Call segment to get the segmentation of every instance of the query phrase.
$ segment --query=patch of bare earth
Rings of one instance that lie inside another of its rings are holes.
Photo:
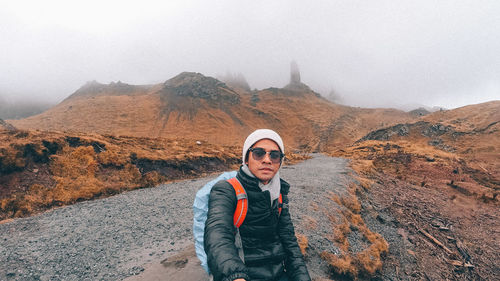
[[[460,193],[451,188],[445,189],[412,185],[379,173],[376,186],[369,191],[373,200],[380,208],[394,216],[401,230],[401,234],[412,246],[406,250],[416,258],[416,270],[413,274],[416,281],[424,277],[429,280],[494,280],[499,278],[500,268],[497,262],[500,258],[499,248],[500,226],[499,205],[492,203],[485,203]],[[392,261],[392,263],[385,266],[398,266],[398,261]]]
[[[500,276],[500,267],[497,262],[500,258],[500,217],[497,179],[484,172],[470,167],[466,161],[452,153],[444,152],[431,146],[423,146],[402,142],[366,141],[342,150],[335,151],[334,155],[347,157],[353,159],[352,167],[362,176],[360,180],[373,183],[366,191],[368,196],[362,198],[371,204],[378,212],[389,215],[392,219],[381,216],[376,217],[381,221],[390,220],[404,242],[397,251],[390,251],[384,259],[383,271],[395,271],[398,276],[405,276],[411,280],[498,280]],[[389,243],[389,249],[394,246]]]

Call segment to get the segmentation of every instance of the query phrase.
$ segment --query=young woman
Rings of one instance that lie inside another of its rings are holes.
[[[243,147],[242,164],[236,177],[246,191],[248,199],[248,211],[244,221],[237,232],[233,224],[233,217],[237,203],[235,189],[226,181],[221,181],[214,185],[210,194],[209,208],[205,225],[204,248],[207,254],[208,264],[215,281],[254,280],[272,280],[309,281],[310,277],[296,239],[293,226],[288,208],[288,194],[290,185],[279,177],[279,170],[282,164],[284,156],[284,147],[282,139],[275,131],[260,128],[247,137]],[[282,197],[282,205],[279,202],[280,193]],[[241,238],[241,243],[237,243],[239,239],[238,234]]]

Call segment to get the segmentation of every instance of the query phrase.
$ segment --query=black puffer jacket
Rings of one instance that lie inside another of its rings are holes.
[[[231,281],[238,278],[243,278],[247,280],[277,280],[286,272],[291,281],[306,281],[310,279],[306,266],[295,236],[294,229],[287,206],[288,198],[289,184],[281,179],[281,190],[284,206],[280,215],[278,215],[278,200],[275,200],[271,206],[269,191],[261,191],[258,185],[258,180],[247,175],[240,169],[236,177],[246,190],[248,197],[248,210],[246,218],[240,228],[240,232],[243,246],[245,263],[239,258],[238,251],[235,245],[235,228],[233,224],[233,216],[237,203],[234,188],[226,181],[221,181],[214,185],[210,194],[209,208],[205,225],[204,246],[208,259],[208,264],[214,277],[214,281]]]

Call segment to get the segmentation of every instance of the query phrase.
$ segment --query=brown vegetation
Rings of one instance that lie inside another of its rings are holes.
[[[365,175],[369,175],[376,172],[385,174],[414,185],[443,189],[451,187],[463,194],[477,198],[484,201],[498,201],[499,186],[495,184],[497,180],[489,174],[473,168],[462,158],[456,154],[440,150],[430,145],[417,144],[405,141],[392,142],[388,141],[366,141],[348,148],[335,151],[333,155],[348,157],[355,160],[352,165],[354,169]]]
[[[355,184],[351,184],[348,189],[348,195],[340,197],[332,193],[331,199],[344,208],[339,210],[341,221],[339,224],[333,215],[330,218],[334,224],[333,233],[333,239],[340,250],[340,256],[334,253],[326,252],[321,253],[321,257],[327,261],[336,275],[346,276],[356,280],[360,277],[372,276],[381,269],[383,264],[382,259],[385,254],[387,254],[389,245],[381,235],[370,230],[366,225],[360,213],[361,209],[361,205],[356,194],[359,192],[361,187]],[[349,235],[353,232],[357,232],[361,234],[365,243],[361,250],[356,252],[350,244],[349,239]]]
[[[0,182],[2,187],[0,191],[0,218],[19,217],[56,206],[70,204],[75,202],[118,193],[124,190],[153,186],[161,182],[197,176],[203,173],[218,171],[237,167],[240,158],[236,148],[210,145],[205,143],[199,144],[192,140],[182,139],[156,139],[75,134],[70,134],[28,131],[2,131],[0,135]]]
[[[195,177],[208,173],[237,168],[240,162],[240,147],[226,146],[219,146],[188,139],[176,139],[103,136],[95,134],[74,134],[33,131],[0,131],[0,219],[24,216],[54,207],[114,194],[127,190],[146,187],[151,187],[164,182]],[[287,163],[294,163],[306,159],[308,155],[287,153]]]
[[[331,155],[353,159],[351,166],[360,176],[361,185],[369,194],[373,204],[395,217],[400,228],[398,231],[410,246],[406,251],[416,259],[414,277],[432,280],[442,279],[471,280],[491,280],[498,277],[498,266],[493,262],[500,258],[499,253],[489,245],[498,245],[498,232],[500,228],[499,199],[500,186],[499,175],[500,159],[498,150],[500,146],[499,113],[500,102],[491,102],[450,111],[434,113],[424,117],[425,121],[412,124],[403,124],[374,132],[353,145],[345,148],[332,150]],[[335,264],[352,274],[352,269],[348,266],[353,258],[339,261],[327,256]],[[349,196],[347,199],[333,198],[351,209],[356,209],[356,203]],[[388,257],[386,266],[400,267],[397,258]],[[342,233],[348,230],[348,219],[336,231]]]
[[[307,236],[299,234],[296,234],[299,247],[303,255],[305,256],[307,252],[306,253],[308,246],[308,240]]]

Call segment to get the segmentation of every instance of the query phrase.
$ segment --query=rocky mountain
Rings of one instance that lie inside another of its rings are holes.
[[[319,151],[328,146],[342,146],[360,138],[372,130],[393,124],[412,121],[416,118],[402,111],[391,109],[365,109],[343,106],[327,101],[300,81],[296,74],[285,88],[272,88],[250,92],[231,87],[215,78],[205,76],[199,73],[184,72],[161,84],[146,86],[129,85],[121,82],[102,84],[95,82],[87,83],[58,105],[41,114],[24,119],[11,121],[17,128],[65,131],[72,131],[144,137],[180,137],[224,144],[240,144],[246,135],[257,128],[267,127],[279,131],[291,147]]]
[[[435,185],[449,185],[466,194],[475,194],[485,200],[496,200],[497,194],[500,187],[500,101],[492,101],[450,110],[435,112],[424,117],[417,122],[400,124],[373,131],[356,142],[358,147],[371,147],[373,152],[378,151],[380,146],[386,146],[384,156],[376,156],[384,159],[378,163],[384,162],[388,159],[395,159],[392,163],[404,160],[404,168],[398,170],[407,172],[414,165],[414,171],[406,174],[425,179],[428,183],[431,178],[435,178]],[[415,165],[420,156],[424,162]],[[396,153],[389,157],[388,156],[390,150]],[[403,151],[409,152],[403,157]],[[428,172],[423,168],[428,166]]]
[[[493,101],[489,102],[467,106],[451,110],[438,111],[423,117],[418,122],[398,124],[393,126],[373,131],[360,139],[360,141],[373,140],[410,140],[424,142],[450,152],[457,152],[464,155],[473,153],[476,154],[485,151],[491,152],[497,151],[500,146],[500,101]]]
[[[183,114],[187,114],[191,121],[196,116],[198,111],[204,109],[221,109],[230,108],[231,106],[240,104],[240,96],[233,90],[224,83],[212,77],[207,77],[197,73],[184,72],[169,80],[164,83],[163,87],[159,93],[163,106],[162,113],[167,120],[174,111]]]
[[[415,116],[424,116],[430,114],[431,112],[426,109],[422,107],[409,111],[409,113]]]
[[[387,212],[395,220],[400,236],[413,237],[408,240],[414,246],[410,254],[416,258],[417,262],[412,262],[427,279],[486,280],[497,274],[490,260],[498,260],[498,251],[487,246],[498,242],[495,233],[499,229],[500,183],[500,101],[493,101],[449,110],[444,110],[432,113],[413,122],[406,122],[373,131],[348,147],[334,150],[330,154],[351,159],[351,166],[358,174],[365,190],[369,190],[370,195],[365,197],[373,201],[365,206],[375,206],[379,215]],[[393,263],[390,258],[385,261],[385,267],[399,267],[398,262]],[[464,270],[457,270],[462,264]],[[447,250],[438,254],[443,249]]]

